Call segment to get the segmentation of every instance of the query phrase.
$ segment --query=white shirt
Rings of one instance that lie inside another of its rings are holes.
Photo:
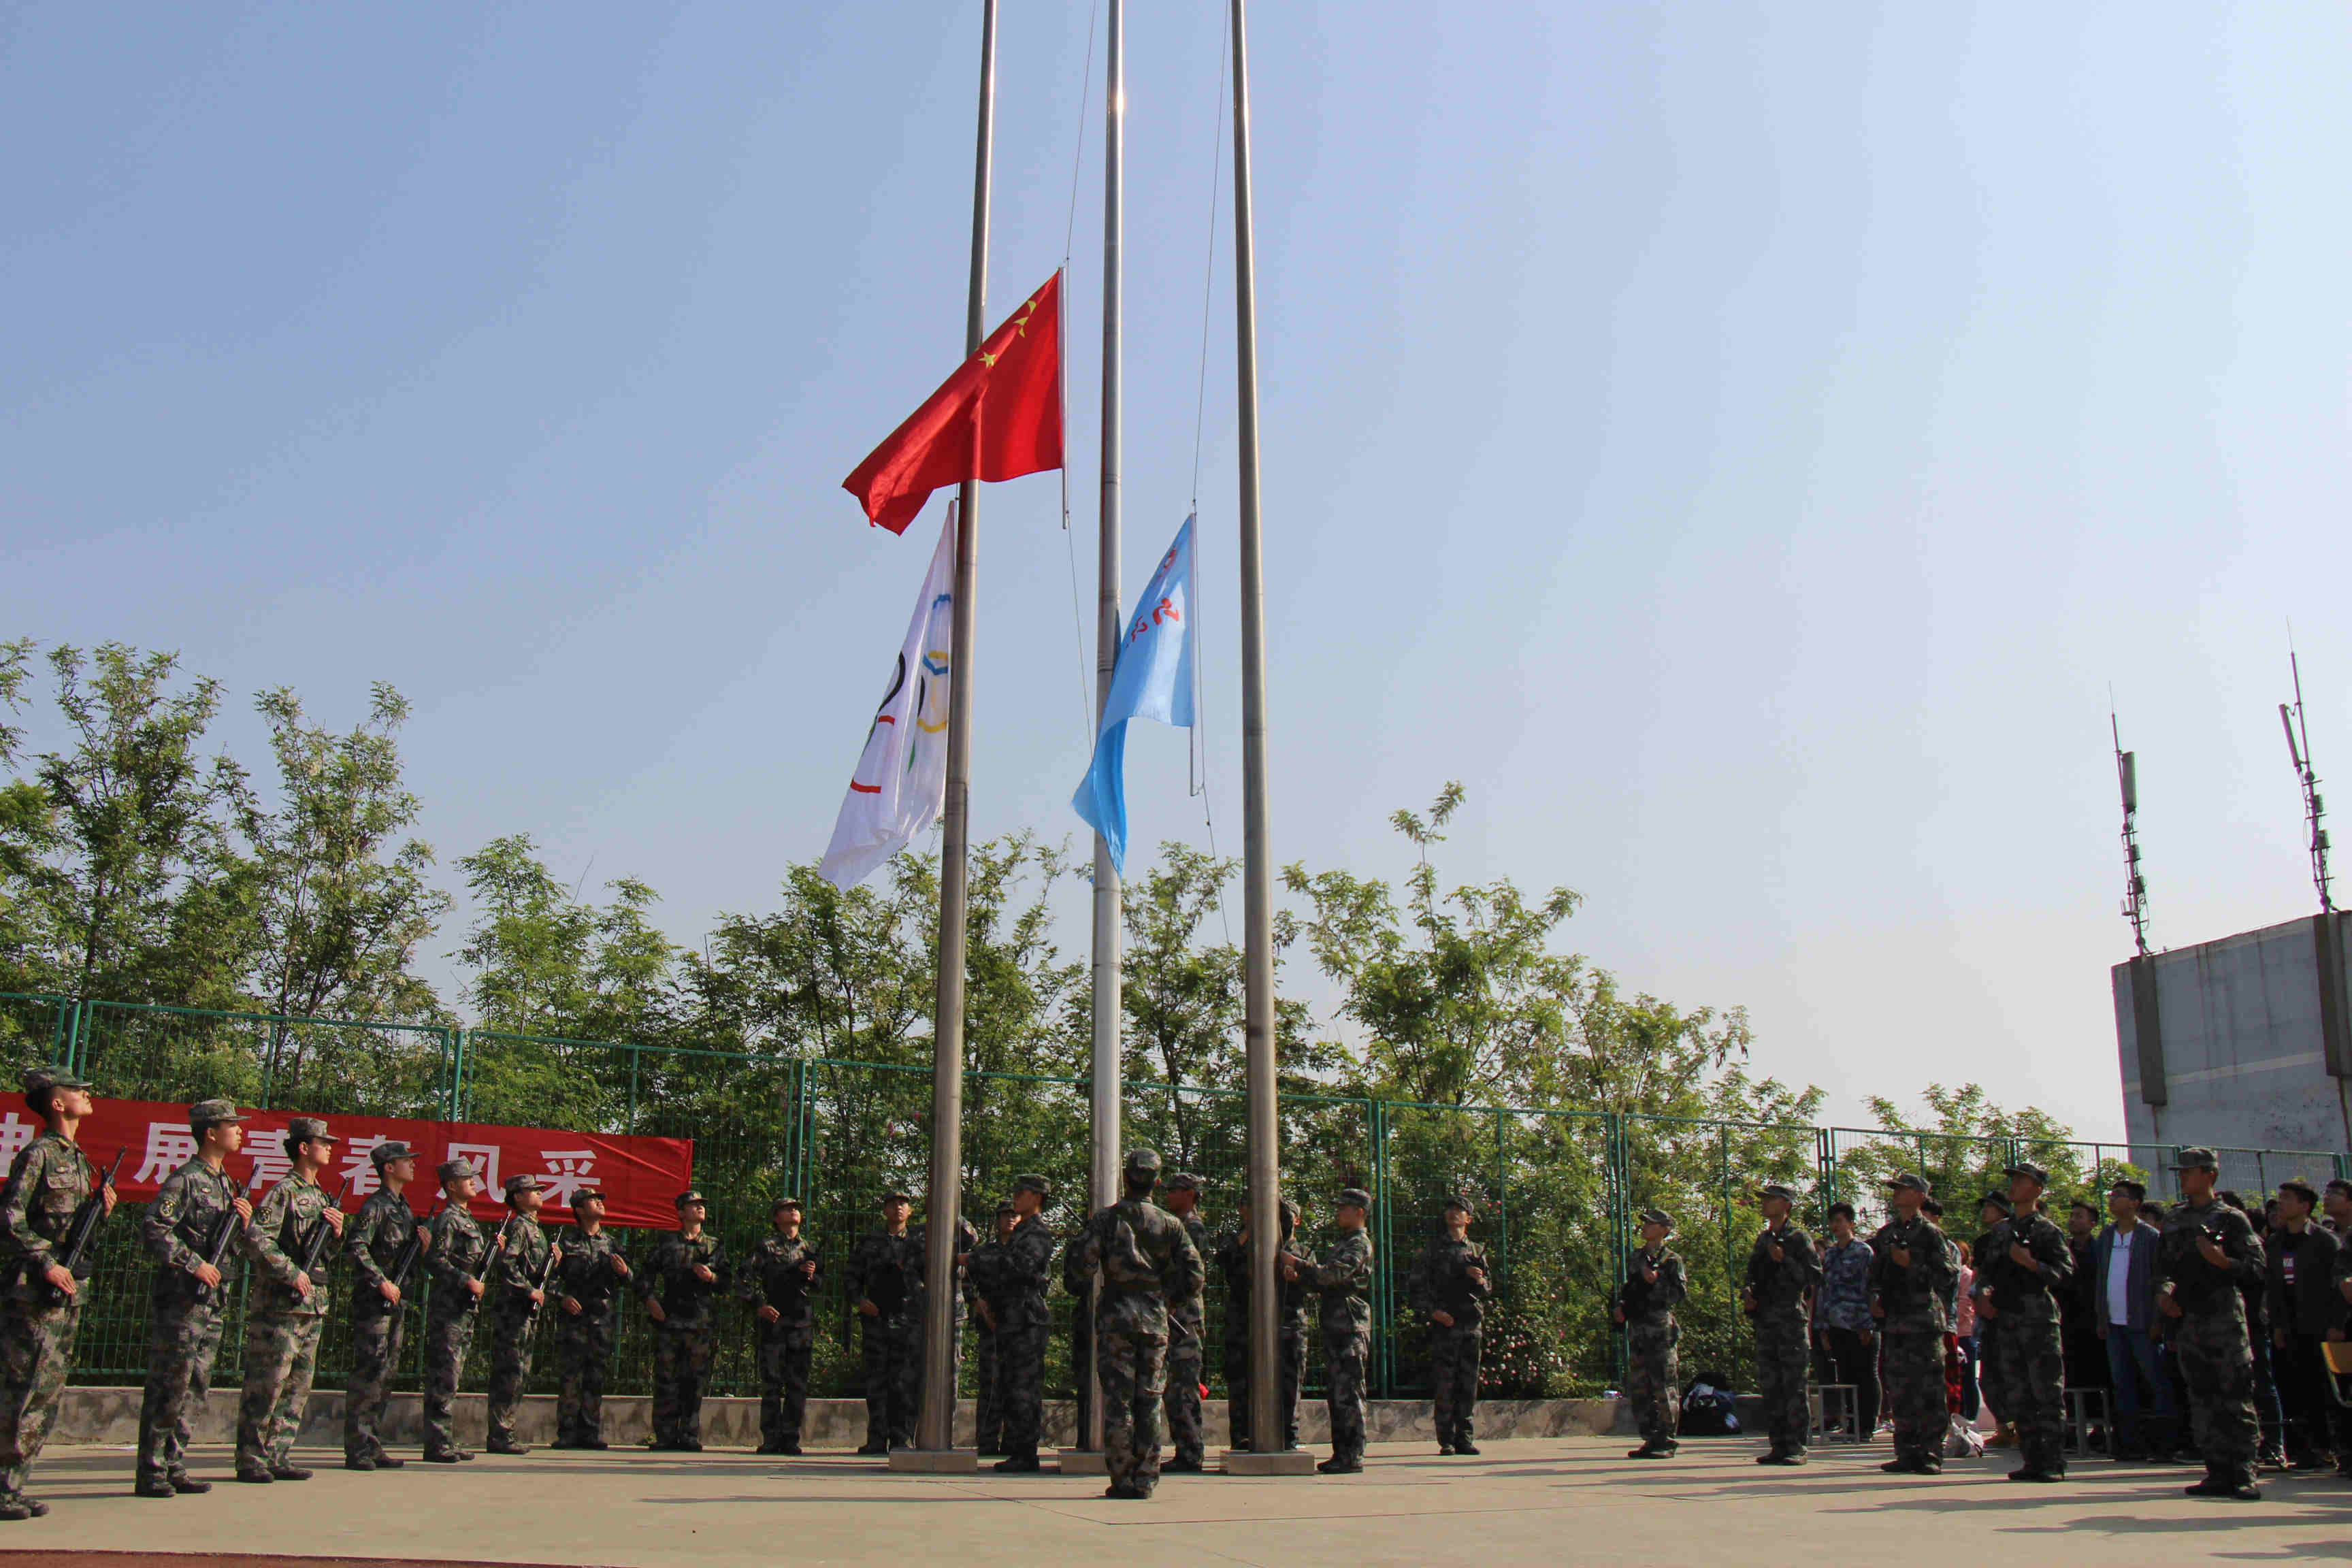
[[[2129,1327],[2129,1275],[2132,1252],[2140,1226],[2135,1226],[2130,1232],[2119,1229],[2116,1232],[2107,1271],[2107,1289],[2110,1324]]]

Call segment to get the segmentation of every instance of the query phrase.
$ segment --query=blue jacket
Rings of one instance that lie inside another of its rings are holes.
[[[2155,1267],[2158,1237],[2156,1227],[2143,1221],[2128,1234],[2131,1254],[2127,1267],[2128,1300],[2126,1308],[2129,1328],[2135,1331],[2145,1332],[2155,1317]],[[2120,1233],[2112,1222],[2102,1228],[2095,1243],[2095,1266],[2094,1323],[2103,1328],[2112,1323],[2109,1285],[2111,1259]]]

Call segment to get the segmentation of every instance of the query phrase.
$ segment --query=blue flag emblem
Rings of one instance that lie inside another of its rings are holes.
[[[1127,623],[1118,654],[1110,692],[1102,713],[1092,763],[1072,802],[1078,815],[1104,837],[1112,862],[1123,879],[1128,831],[1123,770],[1126,725],[1139,717],[1189,730],[1194,724],[1191,587],[1194,519],[1188,516]]]

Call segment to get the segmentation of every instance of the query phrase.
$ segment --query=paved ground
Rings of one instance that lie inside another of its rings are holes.
[[[742,1454],[545,1453],[365,1476],[323,1467],[310,1483],[249,1487],[225,1482],[208,1496],[161,1501],[130,1496],[130,1454],[121,1448],[52,1447],[32,1489],[57,1505],[48,1520],[0,1526],[0,1547],[73,1568],[291,1568],[289,1562],[495,1563],[655,1568],[751,1561],[1038,1563],[1139,1561],[1170,1563],[1679,1563],[1845,1564],[2168,1563],[2192,1561],[2352,1563],[2352,1484],[2327,1479],[2270,1479],[2260,1503],[2207,1504],[2179,1495],[2191,1472],[2092,1463],[2062,1487],[2008,1484],[2009,1460],[1956,1461],[1938,1480],[1882,1476],[1885,1447],[1823,1451],[1806,1470],[1759,1471],[1748,1439],[1695,1440],[1673,1464],[1626,1462],[1623,1437],[1493,1442],[1477,1459],[1440,1460],[1426,1446],[1376,1447],[1364,1476],[1307,1481],[1173,1477],[1144,1505],[1103,1500],[1100,1479],[1058,1477],[936,1479],[890,1474],[849,1455],[781,1461]],[[197,1473],[226,1476],[226,1450],[199,1452]]]

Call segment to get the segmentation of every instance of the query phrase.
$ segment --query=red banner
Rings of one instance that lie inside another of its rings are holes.
[[[369,1152],[386,1140],[404,1141],[416,1152],[419,1176],[407,1195],[420,1214],[439,1205],[435,1167],[446,1159],[466,1158],[484,1178],[486,1192],[470,1205],[478,1219],[496,1219],[506,1212],[500,1185],[506,1177],[527,1173],[540,1177],[546,1195],[542,1214],[568,1221],[572,1193],[587,1186],[605,1193],[608,1222],[617,1226],[670,1228],[677,1224],[676,1196],[691,1185],[693,1141],[386,1118],[327,1117],[329,1131],[341,1140],[321,1181],[331,1194],[351,1179],[343,1207],[354,1211],[380,1184]],[[100,1099],[79,1131],[79,1146],[102,1173],[120,1151],[128,1151],[117,1174],[117,1193],[131,1202],[151,1199],[165,1178],[197,1151],[184,1104]],[[291,1168],[282,1141],[293,1110],[247,1110],[246,1148],[227,1162],[227,1173],[241,1186],[258,1170],[265,1191]],[[0,1170],[41,1131],[39,1123],[20,1108],[0,1116]]]

